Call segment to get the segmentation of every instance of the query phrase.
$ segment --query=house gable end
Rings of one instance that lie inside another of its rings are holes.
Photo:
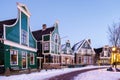
[[[31,14],[30,13],[28,9],[25,4],[17,3],[17,8],[29,17],[30,17]]]

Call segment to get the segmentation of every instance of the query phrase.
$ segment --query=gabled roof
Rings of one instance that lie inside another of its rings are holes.
[[[99,48],[93,50],[96,52],[94,53],[99,54],[103,51],[103,47]]]
[[[64,54],[71,54],[71,56],[73,52],[71,47],[67,47],[67,46],[68,45],[65,44],[61,45],[61,50],[63,53]],[[69,53],[67,53],[67,48],[69,51]]]
[[[81,47],[85,40],[85,39],[75,44],[74,45],[72,48],[73,51],[75,52]]]
[[[44,30],[41,29],[41,30],[34,31],[32,32],[36,40],[38,41],[42,40],[42,35],[49,34],[53,31],[55,27],[51,27],[47,28]]]

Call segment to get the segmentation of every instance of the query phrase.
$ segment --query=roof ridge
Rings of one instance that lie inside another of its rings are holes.
[[[41,31],[43,29],[40,29],[38,30],[31,31],[34,32]],[[46,28],[47,29],[53,28],[55,26],[50,27]]]
[[[0,23],[9,21],[17,19],[18,18],[12,18],[14,19],[9,19],[0,21]]]

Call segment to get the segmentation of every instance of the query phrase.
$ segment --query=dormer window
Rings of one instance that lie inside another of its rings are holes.
[[[27,41],[28,37],[27,35],[27,31],[23,30],[21,30],[21,42],[23,45],[27,45]]]

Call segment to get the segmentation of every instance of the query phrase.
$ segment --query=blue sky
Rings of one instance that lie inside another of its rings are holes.
[[[90,38],[92,43],[91,43],[93,48],[94,46],[95,48],[103,46],[107,44],[109,44],[108,37],[108,25],[112,25],[113,22],[119,22],[120,20],[120,0],[2,0],[0,3],[0,21],[17,17],[17,9],[16,2],[20,2],[26,4],[31,14],[30,21],[31,29],[33,30],[37,30],[42,28],[41,25],[45,23],[48,27],[52,26],[55,22],[57,20],[59,20],[59,32],[61,37],[65,37],[63,38],[62,39],[62,43],[64,43],[69,39],[72,45],[75,43],[80,41],[84,39],[88,39]],[[68,36],[66,37],[63,36]]]

